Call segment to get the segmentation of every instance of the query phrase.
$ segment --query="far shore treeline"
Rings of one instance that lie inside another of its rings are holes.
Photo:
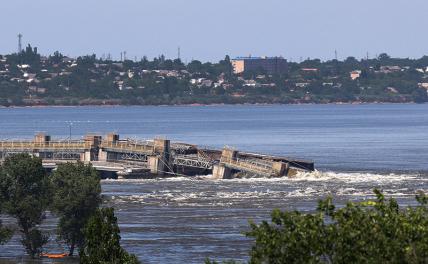
[[[168,59],[162,56],[152,59],[144,57],[138,60],[124,59],[120,61],[114,61],[108,56],[98,57],[93,55],[70,58],[58,52],[48,56],[41,56],[35,48],[29,46],[21,52],[7,55],[0,55],[0,106],[76,105],[158,105],[267,103],[282,104],[317,103],[371,103],[382,102],[405,103],[412,102],[423,103],[428,101],[428,55],[419,59],[393,58],[384,53],[374,58],[357,59],[353,57],[349,57],[342,61],[333,59],[326,61],[309,58],[300,62],[288,62],[287,71],[280,74],[269,74],[262,68],[238,74],[234,74],[230,56],[216,63],[195,61],[184,63],[179,59]]]

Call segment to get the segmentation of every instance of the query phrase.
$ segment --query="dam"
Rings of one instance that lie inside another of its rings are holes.
[[[208,148],[181,142],[172,142],[168,139],[158,138],[146,140],[120,139],[119,135],[114,133],[108,134],[104,137],[99,135],[89,134],[82,139],[76,140],[53,140],[49,135],[42,133],[37,133],[33,140],[0,140],[0,162],[12,154],[27,153],[42,159],[43,165],[46,169],[52,170],[62,163],[80,161],[91,165],[101,173],[103,178],[138,178],[205,175],[212,174],[214,179],[230,179],[240,177],[275,177],[292,176],[299,171],[313,171],[315,162],[286,157],[244,152],[228,147],[221,149]]]

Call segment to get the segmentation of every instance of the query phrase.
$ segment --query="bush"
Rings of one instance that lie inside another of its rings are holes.
[[[250,263],[428,263],[428,220],[427,197],[421,192],[416,198],[419,203],[418,207],[409,207],[402,210],[394,199],[386,201],[381,191],[375,190],[376,200],[361,202],[348,202],[344,208],[336,209],[332,202],[332,197],[320,202],[316,214],[303,214],[299,212],[282,212],[278,210],[273,210],[271,224],[265,221],[258,225],[252,223],[247,236],[255,238],[255,244],[250,252],[251,258]]]

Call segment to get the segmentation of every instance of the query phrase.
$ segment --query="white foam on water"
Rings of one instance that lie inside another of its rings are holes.
[[[364,183],[368,182],[385,183],[391,183],[407,181],[412,180],[418,180],[420,177],[420,175],[413,173],[399,173],[401,174],[393,173],[386,174],[363,172],[335,172],[329,171],[325,172],[321,171],[316,171],[312,172],[298,172],[295,177],[290,178],[290,181],[342,181],[348,183]]]
[[[294,176],[290,177],[270,178],[243,178],[228,180],[216,180],[219,181],[244,182],[264,182],[281,183],[304,182],[318,182],[339,181],[349,183],[391,183],[407,181],[412,180],[425,180],[420,178],[420,175],[416,173],[387,173],[383,174],[379,173],[361,172],[343,172],[321,171],[316,170],[312,172],[299,172]]]
[[[312,172],[298,172],[295,176],[289,177],[270,178],[262,177],[227,179],[216,179],[212,178],[212,175],[203,176],[185,177],[180,176],[178,177],[160,178],[152,179],[120,179],[114,180],[108,179],[102,181],[108,183],[120,182],[140,184],[158,182],[156,183],[167,182],[184,182],[213,181],[217,183],[226,182],[250,182],[261,183],[266,182],[279,183],[302,182],[304,181],[309,182],[336,181],[340,181],[350,183],[363,183],[367,182],[390,183],[407,181],[412,180],[428,180],[428,179],[422,179],[418,173],[389,173],[381,174],[383,173],[360,172],[344,172],[322,171],[317,170]]]

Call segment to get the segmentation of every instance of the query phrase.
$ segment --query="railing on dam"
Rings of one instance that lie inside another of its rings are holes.
[[[208,160],[198,155],[178,155],[173,158],[173,164],[177,166],[183,166],[197,168],[208,169],[212,169],[213,164],[217,163],[216,162],[211,160]]]
[[[253,160],[234,158],[222,158],[221,162],[227,165],[228,166],[236,169],[254,173],[258,174],[267,175],[269,176],[274,174],[273,165],[273,163],[268,161],[260,162]]]
[[[82,152],[91,147],[91,145],[84,141],[52,141],[44,142],[22,141],[0,141],[0,150],[81,150]]]
[[[153,144],[147,141],[138,142],[136,141],[123,141],[111,142],[103,141],[100,146],[101,148],[113,151],[124,152],[138,152],[149,153],[153,152]]]

